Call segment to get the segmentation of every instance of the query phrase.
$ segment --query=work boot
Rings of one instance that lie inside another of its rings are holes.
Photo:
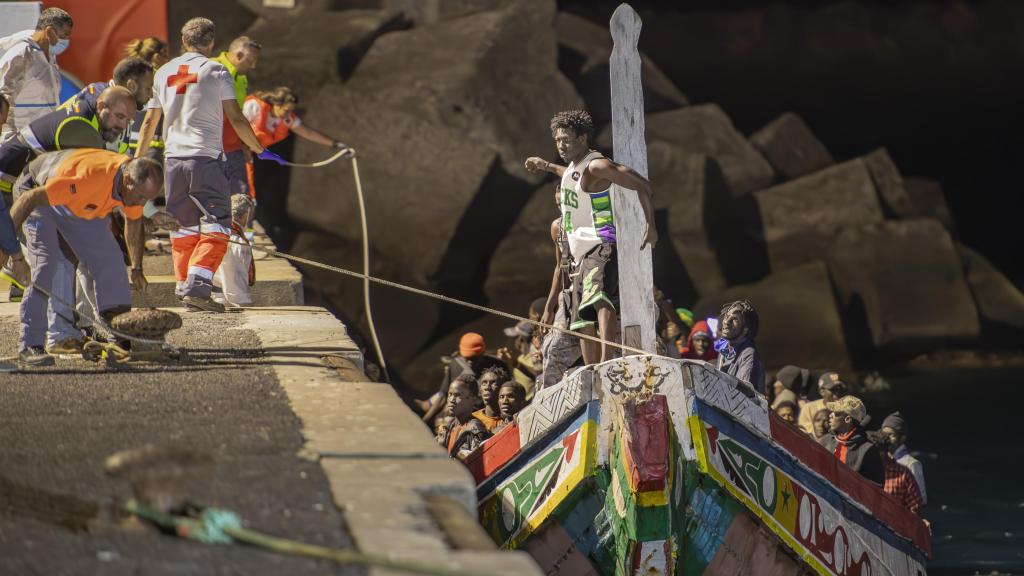
[[[9,288],[8,297],[8,302],[22,302],[23,293],[24,291],[20,288],[12,284]]]
[[[35,367],[44,366],[51,366],[55,364],[54,358],[46,352],[42,346],[32,346],[21,351],[19,355],[19,359],[22,364]]]
[[[48,353],[55,356],[80,356],[84,345],[84,340],[77,338],[68,338],[56,343],[47,349]]]
[[[196,296],[192,296],[184,296],[182,300],[187,310],[192,311],[204,311],[221,313],[225,312],[225,307],[221,304],[214,301],[208,297],[204,298]]]

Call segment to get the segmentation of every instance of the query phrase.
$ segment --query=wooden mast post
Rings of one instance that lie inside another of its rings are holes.
[[[611,194],[616,231],[619,274],[619,315],[622,344],[652,353],[656,352],[656,306],[653,295],[652,256],[650,246],[640,249],[646,227],[646,219],[635,191],[629,191],[613,185]],[[646,178],[648,174],[646,148],[643,91],[641,81],[641,62],[637,46],[642,24],[640,17],[629,4],[623,3],[615,11],[609,24],[614,44],[610,62],[611,107],[613,131],[613,161],[628,166]]]

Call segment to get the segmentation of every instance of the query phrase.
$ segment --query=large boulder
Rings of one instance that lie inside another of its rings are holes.
[[[949,234],[939,222],[932,220],[881,221],[859,227],[847,227],[836,236],[829,250],[829,268],[851,329],[858,336],[850,344],[860,350],[896,354],[916,353],[952,341],[974,340],[979,336],[978,312],[964,276],[964,270]]]
[[[285,13],[261,17],[245,31],[247,35],[264,45],[257,67],[249,75],[252,88],[269,89],[281,85],[289,85],[300,97],[300,102],[311,99],[321,87],[348,78],[378,36],[386,32],[405,26],[398,13],[380,10],[316,11],[306,7]]]
[[[715,317],[725,303],[737,300],[748,300],[759,314],[759,333],[756,339],[757,345],[766,366],[774,368],[789,364],[821,369],[844,369],[850,367],[841,318],[826,266],[820,260],[791,269],[769,275],[759,282],[732,287],[700,299],[695,308],[698,318]]]
[[[562,70],[571,80],[584,99],[587,108],[599,125],[609,121],[611,112],[610,98],[609,61],[613,46],[609,29],[580,16],[565,12],[559,12],[555,21],[559,50],[559,63]],[[645,111],[649,113],[678,108],[689,104],[684,95],[649,58],[641,53],[641,77],[643,82],[644,104]]]
[[[879,196],[884,210],[888,216],[902,219],[913,218],[912,206],[910,198],[904,185],[902,175],[885,148],[879,148],[861,158],[867,167]]]
[[[1003,274],[990,263],[985,257],[963,244],[956,243],[956,249],[963,264],[966,280],[972,294],[981,319],[988,325],[1011,329],[1019,332],[1024,330],[1024,294]]]
[[[549,290],[554,266],[554,247],[550,234],[550,225],[560,214],[554,199],[558,182],[547,182],[534,190],[530,199],[520,213],[515,223],[499,244],[490,261],[484,289],[488,302],[498,309],[517,314],[524,314],[535,298],[546,296]]]
[[[730,211],[724,209],[729,200],[729,191],[718,164],[708,156],[686,152],[662,140],[652,140],[648,148],[648,160],[652,185],[656,192],[654,199],[655,208],[666,212],[665,221],[668,235],[660,239],[661,243],[669,242],[682,264],[697,296],[702,296],[725,288],[726,280],[719,262],[716,240],[726,235],[723,230]]]
[[[931,179],[909,177],[904,179],[904,186],[908,196],[911,209],[908,217],[915,218],[931,218],[939,221],[952,233],[955,228],[955,223],[941,184],[937,181]]]
[[[522,170],[523,158],[553,149],[547,122],[552,110],[580,106],[580,100],[569,82],[557,69],[553,2],[540,2],[527,11],[514,2],[499,9],[380,36],[344,86],[328,85],[317,95],[304,120],[311,125],[344,139],[359,150],[362,185],[366,193],[372,243],[382,258],[423,284],[443,284],[445,274],[464,277],[453,281],[472,282],[528,196],[531,186],[541,179]],[[297,221],[351,241],[358,240],[357,211],[350,162],[339,162],[320,170],[292,170],[289,212]],[[296,156],[303,160],[323,157],[324,150],[299,142]]]
[[[769,259],[772,271],[778,271],[809,261],[823,258],[827,252],[829,243],[833,236],[843,228],[849,226],[859,226],[881,222],[883,215],[870,174],[864,161],[855,159],[755,193]]]
[[[791,112],[788,111],[750,136],[750,142],[766,159],[782,180],[790,180],[816,171],[834,164],[834,159],[825,146],[817,138],[800,116]]]
[[[772,183],[774,175],[771,167],[761,154],[736,130],[729,118],[717,104],[702,104],[674,110],[646,115],[646,134],[648,141],[661,140],[685,152],[704,155],[713,158],[721,168],[730,191],[735,196],[742,196],[754,190],[766,187]],[[601,132],[596,142],[604,149],[612,150],[612,133],[610,125]]]

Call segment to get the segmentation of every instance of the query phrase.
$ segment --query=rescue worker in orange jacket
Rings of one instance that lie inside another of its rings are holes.
[[[348,151],[344,157],[351,157],[355,152],[345,144],[303,124],[295,111],[299,99],[288,87],[280,86],[271,91],[259,92],[247,97],[242,110],[262,146],[268,147],[287,138],[291,132],[305,139],[322,145]],[[255,191],[253,173],[253,166],[250,162],[247,166],[250,194],[255,199]]]

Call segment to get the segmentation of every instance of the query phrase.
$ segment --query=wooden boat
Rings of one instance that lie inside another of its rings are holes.
[[[630,356],[577,370],[556,386],[538,392],[532,403],[466,461],[478,484],[480,522],[500,546],[528,551],[547,574],[769,574],[904,575],[925,574],[931,538],[926,524],[878,487],[844,465],[807,435],[770,412],[766,401],[747,385],[705,363],[652,356]]]

